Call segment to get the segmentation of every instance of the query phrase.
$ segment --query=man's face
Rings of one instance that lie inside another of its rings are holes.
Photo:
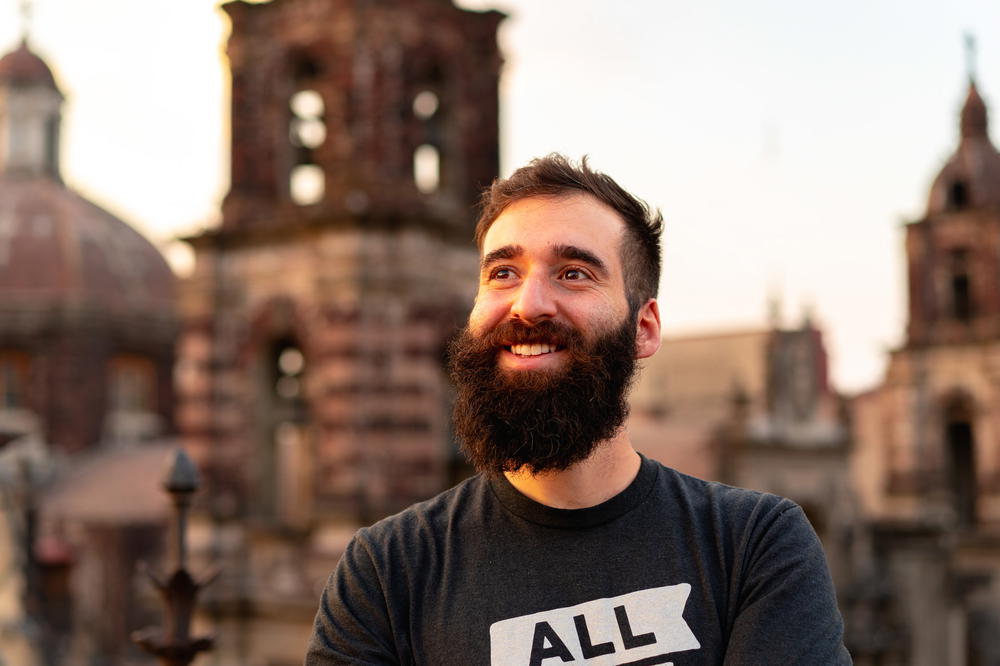
[[[527,198],[513,203],[496,219],[484,237],[478,295],[469,322],[469,330],[475,336],[481,336],[504,322],[519,322],[530,328],[546,320],[572,327],[589,340],[619,325],[628,313],[623,272],[619,251],[625,226],[618,214],[592,196],[583,193],[560,196]],[[498,356],[499,367],[507,372],[557,369],[565,364],[567,353],[556,341],[539,340],[535,345],[517,345],[506,339]]]
[[[628,312],[619,249],[625,226],[617,214],[587,194],[558,197],[536,197],[515,202],[500,215],[485,235],[479,292],[468,326],[450,347],[449,369],[458,390],[454,413],[455,429],[467,454],[479,471],[513,471],[527,465],[534,472],[564,469],[588,457],[598,444],[612,437],[622,425],[629,409],[625,396],[635,368],[635,358],[653,352],[648,335],[659,332],[654,300],[643,306],[636,320]]]

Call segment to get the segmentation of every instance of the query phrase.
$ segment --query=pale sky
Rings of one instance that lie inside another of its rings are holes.
[[[667,222],[661,307],[667,335],[764,326],[770,294],[782,294],[786,324],[796,324],[807,305],[825,331],[837,387],[850,392],[879,382],[888,348],[900,344],[906,317],[901,223],[922,216],[930,182],[957,143],[959,109],[966,93],[965,31],[976,35],[979,89],[1000,123],[1000,3],[984,0],[803,2],[799,0],[496,0],[459,0],[464,7],[494,7],[510,13],[499,37],[507,61],[502,82],[502,171],[506,174],[532,157],[557,150],[576,158],[589,153],[593,164],[663,211]],[[31,46],[50,63],[66,96],[62,171],[69,184],[140,229],[181,266],[184,258],[170,239],[214,224],[228,183],[227,91],[224,47],[229,24],[211,0],[171,0],[170,4],[118,0],[34,0]],[[17,0],[0,0],[0,53],[14,49],[21,31]]]

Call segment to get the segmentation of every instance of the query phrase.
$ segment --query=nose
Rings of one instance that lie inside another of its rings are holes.
[[[556,304],[552,287],[544,277],[535,275],[528,275],[518,287],[511,304],[511,316],[528,324],[533,324],[554,317],[556,313]]]

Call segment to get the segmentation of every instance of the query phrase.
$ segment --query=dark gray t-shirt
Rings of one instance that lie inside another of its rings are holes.
[[[637,478],[625,491],[598,506],[577,510],[554,509],[529,500],[502,478],[477,476],[444,493],[358,532],[324,590],[305,662],[307,666],[342,664],[401,664],[523,666],[697,664],[851,664],[842,642],[843,627],[821,545],[799,506],[786,499],[695,479],[644,458]]]

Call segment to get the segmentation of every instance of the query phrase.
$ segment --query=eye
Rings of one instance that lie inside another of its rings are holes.
[[[515,276],[511,268],[505,267],[496,267],[489,272],[488,276],[490,280],[507,280]]]
[[[590,276],[582,269],[574,267],[571,267],[564,270],[562,274],[562,279],[570,281],[577,281],[586,279]]]

